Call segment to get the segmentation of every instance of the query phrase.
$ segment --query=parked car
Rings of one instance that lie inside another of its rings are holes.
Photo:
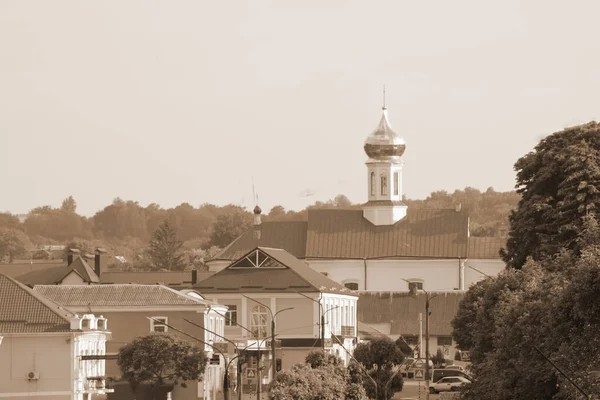
[[[435,394],[440,392],[447,391],[456,391],[460,389],[464,385],[471,382],[469,380],[461,376],[449,376],[440,379],[440,380],[430,386],[430,392]]]
[[[444,367],[447,369],[454,369],[459,370],[465,372],[465,368],[459,365],[452,365]]]

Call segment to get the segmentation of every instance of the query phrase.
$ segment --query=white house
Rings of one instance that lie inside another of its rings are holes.
[[[0,274],[0,338],[2,338],[0,348],[0,398],[14,398],[63,399],[84,400],[93,395],[103,395],[112,391],[105,386],[105,361],[92,358],[104,355],[106,351],[106,342],[111,338],[106,318],[92,314],[78,315],[35,293],[31,289],[9,277]]]

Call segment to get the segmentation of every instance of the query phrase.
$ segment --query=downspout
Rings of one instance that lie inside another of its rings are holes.
[[[468,259],[461,259],[459,256],[458,260],[459,264],[459,290],[464,292],[465,288],[465,264],[467,260]]]
[[[367,261],[366,257],[363,258],[364,266],[364,289],[366,292],[367,288]]]

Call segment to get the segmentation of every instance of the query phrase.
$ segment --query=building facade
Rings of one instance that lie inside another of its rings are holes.
[[[109,357],[106,363],[106,375],[119,380],[121,375],[115,360],[120,348],[137,337],[154,333],[168,333],[202,347],[207,354],[214,351],[209,344],[215,341],[215,334],[224,335],[224,315],[227,311],[226,307],[206,301],[200,296],[182,292],[160,285],[116,284],[114,285],[39,285],[34,287],[34,292],[78,313],[92,312],[103,315],[111,321],[112,340],[106,344],[106,353]],[[222,391],[223,359],[217,364],[212,364],[207,367],[206,375],[202,382],[188,384],[188,389],[176,386],[172,394],[173,400],[188,400],[200,398],[213,399],[215,393]],[[128,390],[128,386],[124,384],[114,386],[117,392],[109,397],[123,398],[117,391]],[[193,338],[199,338],[203,343]]]
[[[85,400],[91,396],[104,395],[112,391],[106,388],[105,373],[105,362],[101,360],[86,360],[87,355],[103,355],[106,351],[106,344],[110,337],[107,318],[90,314],[79,315],[65,309],[35,293],[31,289],[8,277],[0,274],[0,376],[0,398],[15,399],[31,398],[51,400]]]
[[[356,344],[357,330],[357,297],[355,293],[312,269],[303,261],[299,260],[284,250],[260,247],[251,250],[225,268],[195,285],[194,289],[210,301],[224,305],[228,309],[225,320],[225,336],[239,350],[244,349],[247,356],[240,379],[246,394],[258,391],[258,385],[267,385],[273,377],[273,362],[276,370],[284,370],[298,363],[303,363],[308,351],[324,348],[336,354],[347,362]],[[273,357],[272,336],[275,340],[275,357]],[[231,372],[235,377],[236,369],[232,366]]]

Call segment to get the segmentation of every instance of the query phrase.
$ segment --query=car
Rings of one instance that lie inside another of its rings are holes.
[[[448,376],[442,378],[438,381],[430,386],[430,392],[434,394],[444,391],[456,391],[460,389],[464,385],[470,383],[469,380],[461,376]]]
[[[447,369],[454,369],[459,370],[465,372],[465,370],[462,366],[458,365],[452,365],[444,367]]]

